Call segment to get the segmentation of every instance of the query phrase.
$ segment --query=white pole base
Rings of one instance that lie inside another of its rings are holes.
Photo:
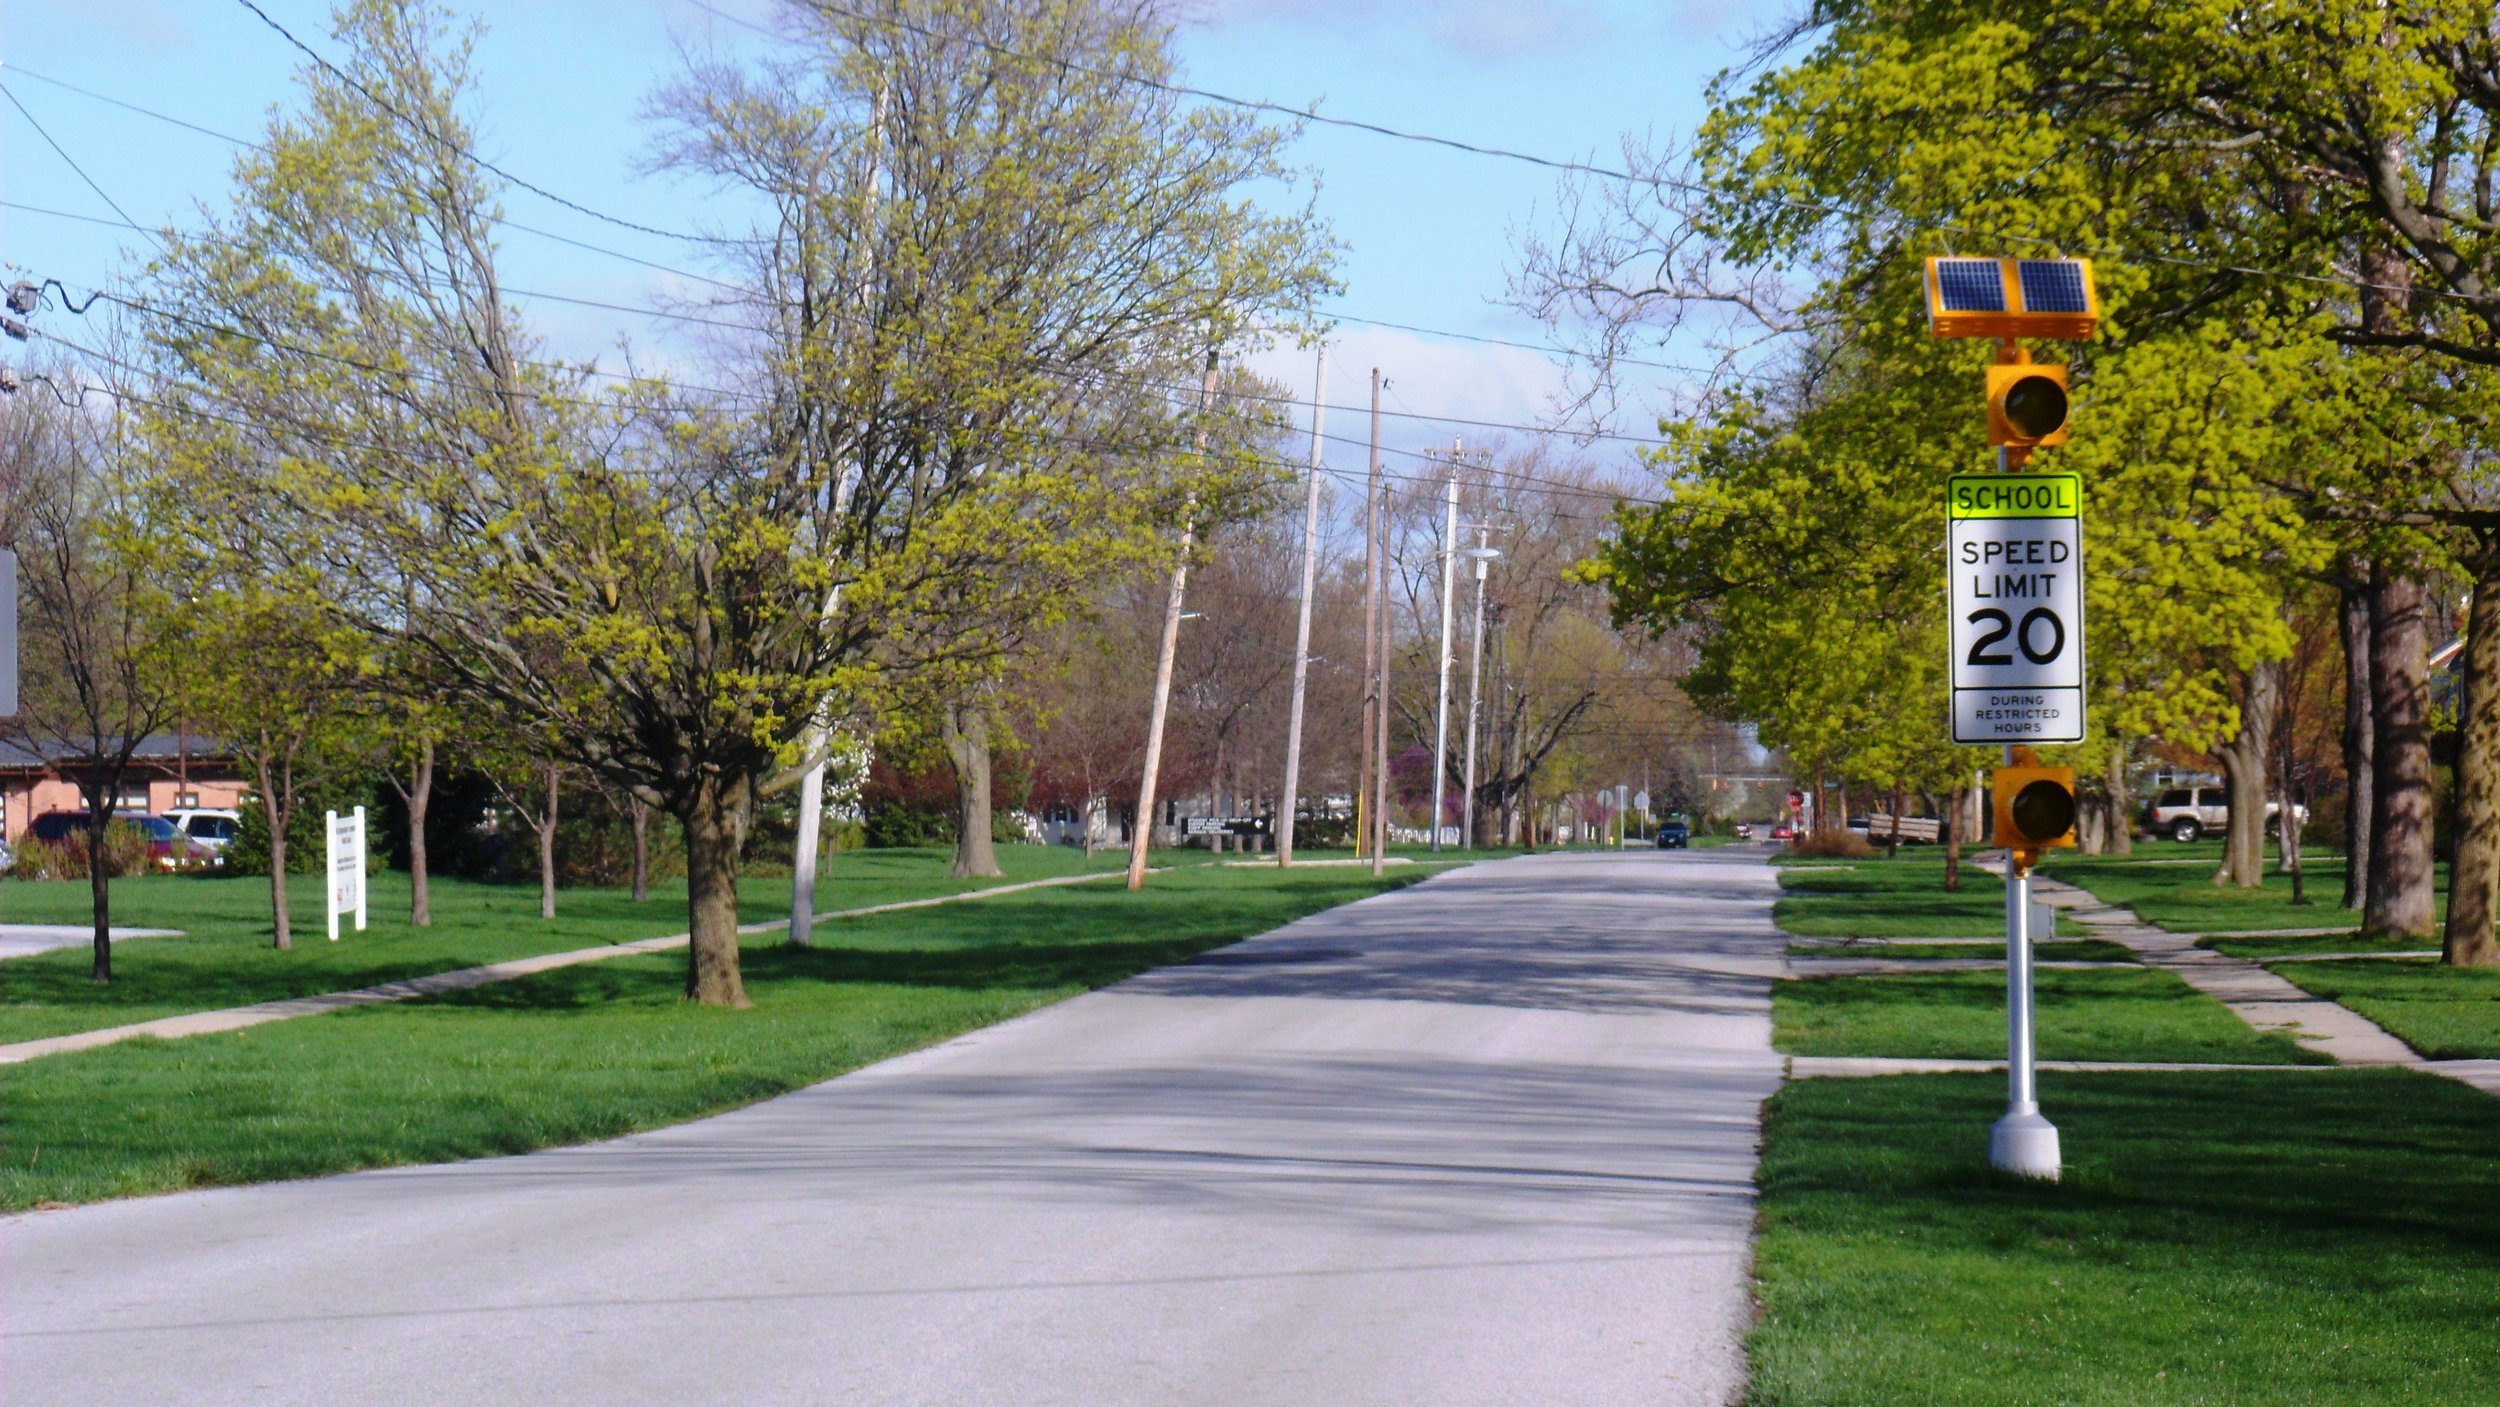
[[[2010,1111],[1992,1126],[1990,1136],[1990,1162],[1996,1169],[2017,1175],[2051,1181],[2058,1180],[2062,1169],[2058,1130],[2036,1111]]]

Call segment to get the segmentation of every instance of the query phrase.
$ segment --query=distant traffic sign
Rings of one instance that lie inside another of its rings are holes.
[[[2079,476],[2071,473],[1952,475],[1948,487],[1953,739],[1958,744],[2077,742],[2084,736],[2084,646]]]

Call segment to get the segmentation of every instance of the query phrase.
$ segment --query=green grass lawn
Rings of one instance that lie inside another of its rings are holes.
[[[2284,1036],[2253,1031],[2220,1003],[2167,972],[2144,970],[2039,971],[2035,975],[2036,1048],[2040,1059],[2261,1063],[2333,1063]],[[1775,1046],[1795,1055],[2002,1059],[2006,1053],[2005,982],[2000,971],[1796,979],[1774,985]]]
[[[2342,881],[2340,860],[2319,861],[2305,876],[2305,906],[2291,904],[2291,876],[2275,873],[2271,847],[2260,889],[2215,886],[2205,859],[2219,865],[2219,842],[2199,842],[2184,846],[2167,843],[2141,846],[2130,857],[2085,857],[2060,854],[2041,865],[2041,874],[2084,888],[2106,902],[2131,909],[2147,922],[2176,932],[2321,927],[2352,921],[2340,904]],[[2440,911],[2444,914],[2445,865],[2439,869]],[[2183,851],[2201,863],[2185,865],[2162,863],[2180,858]]]
[[[686,931],[684,884],[657,885],[641,905],[622,890],[560,889],[557,920],[542,920],[536,885],[498,885],[436,878],[430,889],[435,924],[422,930],[407,924],[408,883],[404,872],[373,875],[368,931],[327,941],[321,879],[299,876],[290,883],[296,947],[283,953],[270,946],[266,879],[155,876],[115,881],[113,916],[119,926],[177,928],[187,936],[128,940],[114,945],[115,982],[103,986],[90,981],[91,953],[83,946],[0,962],[0,1042],[18,1041],[202,1010],[347,989],[523,956],[624,942]],[[1124,854],[1101,853],[1088,860],[1070,847],[999,846],[1006,882],[949,879],[949,852],[935,849],[846,852],[832,858],[819,880],[818,908],[827,911],[960,892],[999,883],[1122,867]],[[87,923],[85,883],[0,882],[0,922]],[[740,914],[747,923],[787,917],[790,890],[787,878],[755,878],[740,883]],[[1206,856],[1166,852],[1157,863],[1197,863]]]
[[[2308,991],[2347,1006],[2387,1029],[2425,1056],[2433,1059],[2500,1057],[2500,968],[2449,968],[2430,961],[2361,961],[2284,964],[2270,969]]]
[[[288,1021],[236,1033],[170,1042],[138,1041],[10,1066],[0,1107],[0,1209],[510,1153],[670,1124],[784,1092],[1365,896],[1418,881],[1433,873],[1417,865],[1376,880],[1360,869],[1252,870],[1194,867],[1158,878],[1136,895],[1113,882],[824,924],[815,949],[791,949],[775,934],[750,940],[743,961],[752,1011],[707,1010],[682,1001],[683,956],[628,957],[433,999]]]
[[[2003,945],[1985,946],[1866,940],[1852,941],[1843,946],[1793,944],[1787,949],[1790,957],[1836,957],[1896,959],[2003,959]],[[2036,960],[2135,962],[2135,953],[2120,943],[2103,939],[2035,942],[2033,948]]]
[[[1880,857],[1829,865],[1806,861],[1779,867],[1783,895],[1774,906],[1774,920],[1782,929],[1797,936],[1891,938],[2002,936],[2005,924],[2004,880],[1966,862],[1958,892],[1943,889],[1943,854],[1925,846],[1888,861]],[[2083,937],[2086,931],[2061,914],[2057,931],[2060,936]]]
[[[1750,1335],[1751,1407],[2257,1407],[2480,1407],[2495,1400],[2500,1360],[2489,1326],[2500,1313],[2499,1101],[2436,1078],[2397,1070],[2308,1074],[2044,1075],[2042,1103],[2062,1133],[2067,1179],[2049,1186],[1996,1176],[1985,1165],[1986,1128],[2003,1109],[2002,1078],[1976,1075],[1804,1081],[1788,1085],[1769,1105],[1755,1266],[1761,1314]]]

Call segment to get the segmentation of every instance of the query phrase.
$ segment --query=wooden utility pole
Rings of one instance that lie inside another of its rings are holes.
[[[1276,827],[1277,856],[1280,867],[1289,867],[1292,861],[1312,623],[1319,530],[1320,492],[1327,360],[1325,343],[1319,349],[1312,411],[1311,440],[1301,585],[1283,791]]]
[[[1375,378],[1370,441],[1371,479],[1377,487],[1372,528],[1378,572],[1373,588],[1377,609],[1372,613],[1378,635],[1372,811],[1372,873],[1377,877],[1384,872],[1389,830],[1387,815],[1389,791],[1390,638],[1389,565],[1386,510],[1389,491],[1381,476],[1379,461],[1380,419],[1380,382]]]
[[[1159,766],[1184,603],[1189,560],[1194,547],[1194,500],[1185,510],[1183,534],[1173,572],[1161,640],[1131,856],[1126,885],[1132,892],[1143,887],[1153,824]],[[1200,404],[1200,423],[1194,440],[1202,461],[1207,443],[1206,419],[1211,413],[1217,377],[1218,353],[1211,348],[1206,355]]]

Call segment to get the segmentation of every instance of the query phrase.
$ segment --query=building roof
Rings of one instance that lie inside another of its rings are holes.
[[[195,734],[155,733],[141,738],[133,754],[133,762],[172,764],[187,754],[190,761],[204,763],[228,761],[230,755],[219,741]],[[83,749],[67,745],[57,739],[22,736],[0,736],[0,770],[47,770],[62,762],[75,762],[87,755]]]

